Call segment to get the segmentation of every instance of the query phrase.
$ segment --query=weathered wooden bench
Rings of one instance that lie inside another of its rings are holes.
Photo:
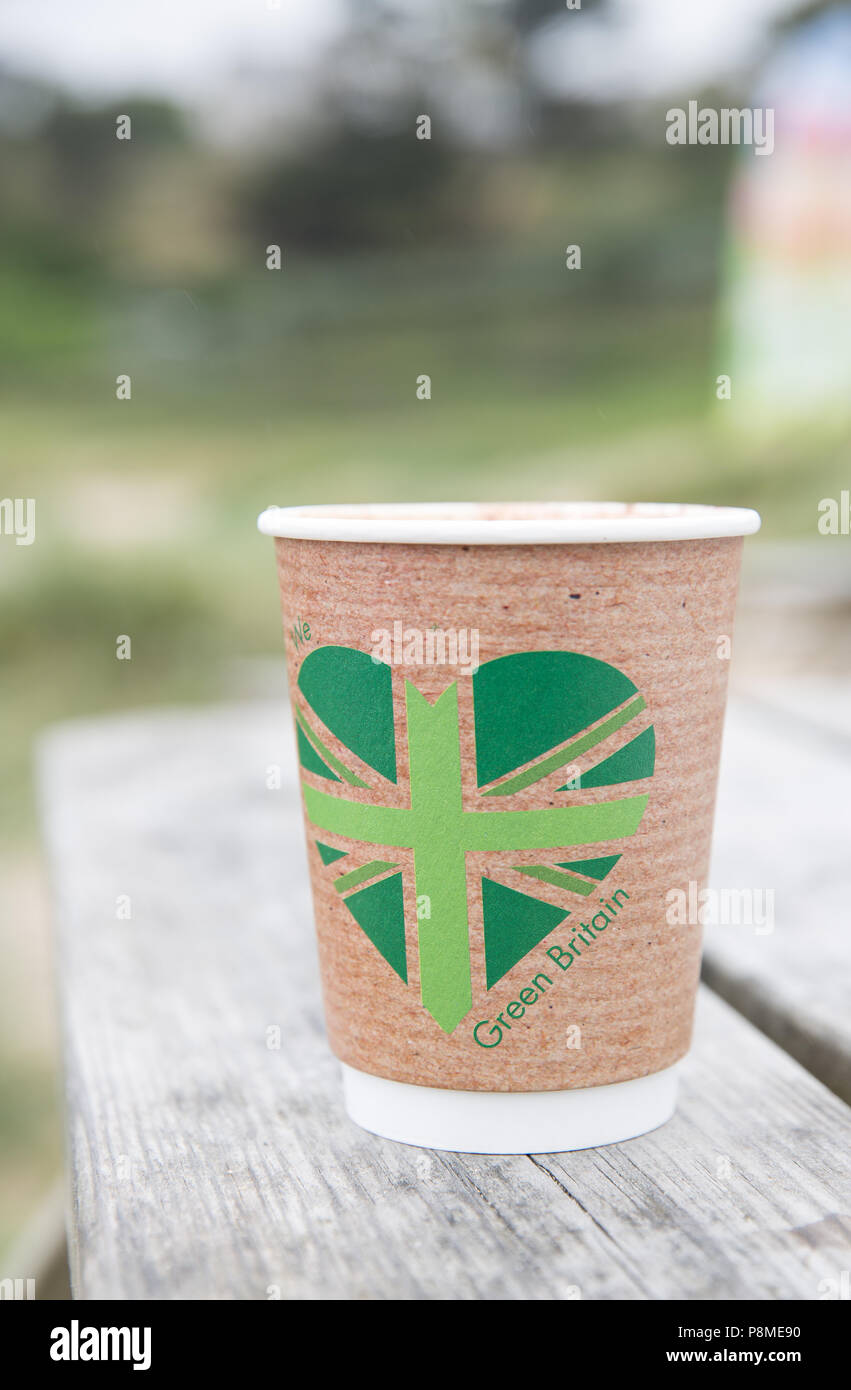
[[[423,1151],[371,1137],[347,1120],[323,1029],[289,713],[277,701],[65,725],[46,736],[41,758],[44,813],[57,908],[66,1069],[72,1283],[77,1298],[222,1299],[515,1299],[820,1298],[833,1296],[851,1263],[851,1126],[847,1000],[849,934],[843,900],[844,806],[841,783],[851,766],[848,725],[827,737],[806,714],[755,695],[732,703],[726,743],[714,875],[720,885],[775,890],[776,931],[719,925],[708,928],[707,979],[676,1118],[655,1133],[615,1146],[571,1154],[484,1158]]]

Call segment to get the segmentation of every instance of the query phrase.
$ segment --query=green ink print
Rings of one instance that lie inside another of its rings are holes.
[[[606,663],[571,652],[531,652],[500,658],[480,666],[472,681],[477,795],[464,800],[457,682],[430,701],[410,681],[405,683],[406,739],[410,779],[410,804],[386,804],[381,792],[354,783],[369,799],[351,800],[347,789],[323,790],[305,778],[303,786],[307,818],[318,831],[358,842],[366,849],[361,863],[334,878],[346,907],[399,978],[407,982],[403,878],[396,860],[377,855],[376,850],[408,851],[415,892],[408,908],[412,931],[416,931],[421,1004],[444,1032],[451,1034],[472,1007],[470,896],[481,891],[487,988],[493,987],[570,914],[571,906],[588,897],[619,860],[620,853],[564,861],[558,852],[609,845],[636,833],[647,805],[647,793],[582,803],[580,788],[567,804],[553,805],[542,792],[541,804],[502,810],[498,798],[532,786],[582,752],[599,746],[646,708],[629,678]],[[314,715],[355,757],[394,784],[397,771],[391,668],[362,652],[336,646],[314,650],[304,661],[298,684]],[[653,730],[649,728],[591,770],[601,787],[652,774]],[[528,884],[527,892],[470,873],[467,854],[510,854],[544,850],[546,863],[500,867]],[[351,785],[354,774],[339,759],[323,761],[314,745],[329,753],[300,712],[300,751],[306,772],[341,784],[332,767]],[[564,908],[534,896],[535,881],[567,896]],[[345,854],[316,842],[325,864]]]

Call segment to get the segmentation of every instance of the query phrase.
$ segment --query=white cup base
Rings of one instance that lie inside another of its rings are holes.
[[[363,1128],[385,1138],[420,1147],[471,1153],[502,1154],[562,1152],[599,1146],[631,1139],[656,1128],[672,1117],[676,1104],[678,1065],[629,1081],[575,1090],[536,1092],[484,1092],[456,1091],[406,1084],[371,1075],[342,1064],[345,1105],[350,1118]]]

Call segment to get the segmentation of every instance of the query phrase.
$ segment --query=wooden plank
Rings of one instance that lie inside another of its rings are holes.
[[[309,1299],[816,1298],[821,1279],[836,1278],[851,1259],[848,1169],[851,1111],[719,1000],[707,995],[677,1117],[653,1135],[596,1151],[553,1157],[476,1157],[420,1151],[358,1131],[343,1115],[336,1067],[324,1040],[288,714],[278,705],[257,704],[66,726],[47,737],[42,750],[43,800],[58,911],[72,1197],[71,1258],[75,1295],[85,1298]],[[281,768],[281,790],[266,789],[269,766]],[[129,898],[131,917],[116,915]]]
[[[805,682],[778,682],[731,704],[724,740],[711,881],[716,888],[741,888],[774,893],[774,927],[728,923],[707,926],[704,979],[846,1101],[851,1101],[851,1011],[848,1004],[851,973],[851,933],[848,929],[849,787],[851,776],[851,686],[848,682],[811,679]]]

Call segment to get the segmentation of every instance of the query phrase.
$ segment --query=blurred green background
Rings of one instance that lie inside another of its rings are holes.
[[[751,46],[740,44],[744,9],[727,8],[729,45],[717,25],[706,70],[660,57],[651,83],[623,31],[630,5],[584,0],[580,15],[557,0],[444,4],[340,3],[313,45],[288,47],[288,19],[263,42],[263,25],[280,23],[275,4],[242,7],[254,46],[241,62],[192,42],[167,72],[112,73],[108,7],[83,0],[70,53],[59,59],[59,8],[37,4],[56,42],[0,38],[0,375],[4,432],[2,496],[36,499],[36,544],[22,547],[0,537],[0,752],[0,856],[5,955],[0,1073],[0,1246],[15,1235],[60,1163],[50,1002],[36,927],[48,917],[38,853],[31,759],[34,736],[47,721],[165,702],[215,700],[251,687],[255,660],[281,650],[271,547],[254,533],[255,514],[270,502],[541,497],[705,501],[758,507],[770,541],[814,536],[817,500],[847,486],[846,439],[812,418],[779,431],[730,427],[715,377],[726,369],[722,318],[730,182],[747,154],[729,148],[673,148],[664,141],[666,109],[695,97],[710,105],[745,105],[758,63],[818,5],[757,4]],[[593,24],[612,44],[613,77],[596,91],[578,56],[555,83],[545,55],[563,25]],[[639,39],[672,8],[650,0],[631,20]],[[90,50],[79,82],[68,79],[74,44]],[[115,660],[116,636],[132,635],[133,662]],[[566,245],[582,246],[582,271],[565,269]],[[419,114],[432,115],[432,140],[415,139]],[[187,8],[214,27],[222,6]],[[116,139],[116,117],[131,116],[132,139]],[[431,376],[432,400],[417,400],[417,377]],[[131,376],[132,399],[116,399],[118,375]],[[282,247],[282,269],[266,268],[268,246]],[[156,40],[157,5],[145,21]]]

